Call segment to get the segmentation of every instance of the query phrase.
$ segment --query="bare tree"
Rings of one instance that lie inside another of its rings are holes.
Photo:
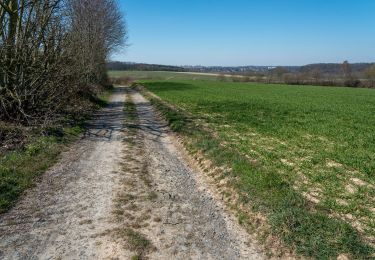
[[[2,31],[0,43],[0,66],[1,70],[0,93],[0,98],[1,118],[6,118],[18,121],[28,121],[34,118],[32,113],[37,113],[42,109],[49,110],[57,108],[59,104],[58,99],[60,95],[59,88],[52,87],[52,83],[56,78],[62,50],[61,48],[63,39],[64,31],[62,24],[61,12],[63,5],[61,0],[43,0],[37,1],[15,0],[9,0],[7,1],[0,1],[1,9],[0,16],[2,27]],[[51,106],[48,105],[50,99]]]
[[[116,2],[112,0],[69,0],[70,10],[70,24],[71,28],[69,34],[68,51],[71,52],[69,56],[74,57],[74,62],[76,62],[76,67],[81,67],[86,69],[82,73],[83,84],[89,84],[95,82],[103,82],[106,78],[106,71],[105,67],[108,56],[117,48],[122,45],[126,39],[126,28],[123,19]]]
[[[0,120],[10,120],[29,124],[35,121],[45,120],[54,116],[72,104],[82,90],[90,94],[95,93],[94,88],[106,82],[106,72],[105,63],[108,56],[126,40],[126,26],[115,0],[40,0],[36,1],[24,0],[0,0],[0,19],[1,23],[0,46]]]
[[[347,60],[345,60],[341,66],[342,66],[342,68],[343,74],[345,79],[347,80],[352,78],[352,71],[351,66]]]
[[[370,84],[370,87],[373,88],[375,87],[375,64],[373,65],[364,72],[364,75],[368,80]]]
[[[314,69],[310,72],[311,76],[311,77],[316,85],[318,83],[320,82],[322,77],[322,73],[321,73],[320,69],[316,68]]]
[[[344,85],[348,87],[357,87],[360,85],[360,81],[353,75],[351,66],[348,61],[344,61],[342,65],[342,69],[344,77]]]
[[[277,67],[273,69],[272,68],[271,74],[276,76],[278,80],[281,80],[283,77],[283,75],[289,72],[288,69],[287,69],[284,67],[279,66]]]

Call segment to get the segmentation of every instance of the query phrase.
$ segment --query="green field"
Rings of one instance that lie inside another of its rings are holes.
[[[375,90],[365,89],[272,85],[249,83],[238,83],[172,79],[167,81],[147,80],[140,82],[148,89],[169,103],[182,109],[174,112],[154,99],[155,104],[163,111],[175,130],[190,138],[192,150],[201,151],[219,166],[229,166],[232,175],[237,177],[235,186],[239,193],[246,195],[249,205],[255,211],[266,215],[274,233],[281,237],[290,246],[305,255],[320,258],[332,258],[344,252],[356,258],[366,258],[375,252],[371,248],[375,242]]]
[[[176,72],[154,71],[109,71],[109,76],[112,78],[129,77],[135,80],[150,80],[148,79],[157,80],[165,80],[169,81],[174,80],[193,80],[216,81],[217,77],[218,76],[210,75],[202,75],[182,73]]]

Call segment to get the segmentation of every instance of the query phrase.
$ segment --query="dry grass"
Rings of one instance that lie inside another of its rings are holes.
[[[147,159],[145,156],[142,138],[138,130],[133,127],[136,123],[138,119],[136,108],[128,94],[124,109],[126,114],[125,133],[126,138],[123,139],[124,147],[124,162],[122,166],[123,176],[123,191],[119,192],[115,200],[115,208],[113,212],[116,219],[124,228],[119,228],[116,232],[117,236],[125,242],[125,247],[136,254],[131,259],[146,259],[148,253],[155,249],[151,241],[140,231],[149,225],[151,219],[152,211],[149,207],[149,202],[158,198],[157,192],[152,190],[152,181],[149,175],[147,164]]]

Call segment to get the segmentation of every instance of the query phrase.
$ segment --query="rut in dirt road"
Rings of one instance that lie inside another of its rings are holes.
[[[176,147],[165,123],[160,120],[149,102],[138,92],[126,87],[117,87],[109,107],[100,112],[97,120],[92,122],[84,138],[75,144],[63,154],[61,160],[44,175],[40,183],[26,194],[24,198],[8,213],[0,216],[0,259],[127,259],[136,255],[143,258],[158,259],[262,259],[263,255],[249,238],[248,234],[240,228],[233,217],[224,212],[223,207],[211,194],[204,180],[186,163],[182,154]],[[130,103],[123,111],[125,99]],[[131,105],[135,111],[129,110]]]

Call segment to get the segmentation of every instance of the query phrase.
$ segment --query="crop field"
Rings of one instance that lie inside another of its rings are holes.
[[[165,80],[169,81],[174,80],[202,80],[213,81],[217,80],[217,76],[213,75],[192,74],[175,72],[157,71],[109,71],[109,76],[112,78],[129,77],[136,80],[150,80],[148,79],[157,80]]]
[[[189,137],[195,150],[202,151],[219,166],[228,166],[237,181],[235,185],[239,193],[246,195],[253,210],[265,214],[273,232],[279,235],[285,242],[304,255],[322,258],[330,258],[342,254],[348,254],[356,258],[367,258],[374,252],[375,236],[375,91],[367,89],[278,85],[173,79],[168,81],[154,80],[142,80],[142,85],[168,103],[179,108],[178,112],[169,111],[160,104],[158,105],[167,117],[175,130]],[[189,128],[189,124],[195,124],[194,128]]]

